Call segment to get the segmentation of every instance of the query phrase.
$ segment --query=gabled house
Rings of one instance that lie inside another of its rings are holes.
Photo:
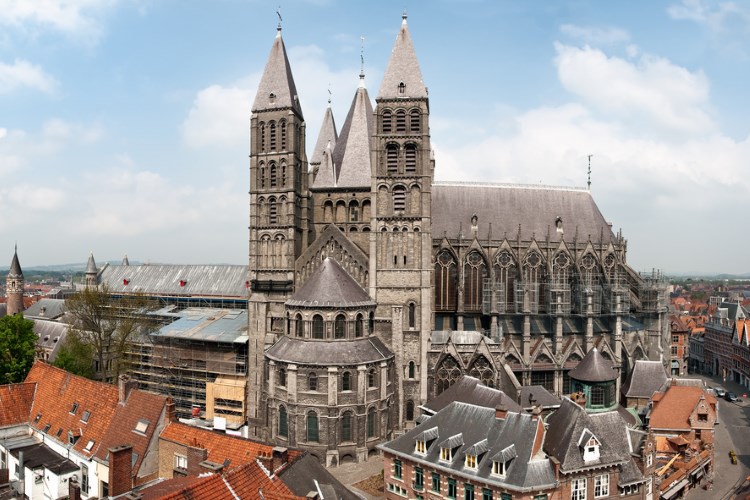
[[[644,412],[648,409],[653,394],[659,390],[668,380],[668,376],[663,364],[659,361],[637,360],[634,365],[631,373],[622,388],[621,399],[623,406],[636,409],[639,413]]]

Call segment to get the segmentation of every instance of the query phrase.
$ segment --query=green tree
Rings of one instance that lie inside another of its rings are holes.
[[[94,376],[93,364],[94,352],[91,346],[82,340],[79,334],[74,331],[69,331],[64,342],[59,348],[53,365],[74,374],[85,377],[90,378]]]
[[[12,316],[6,316],[0,319],[0,384],[6,384],[22,382],[26,377],[34,361],[38,338],[33,329],[33,321],[25,319],[21,314]]]

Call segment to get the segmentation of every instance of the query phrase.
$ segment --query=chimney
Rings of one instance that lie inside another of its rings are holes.
[[[272,453],[272,472],[276,471],[282,466],[288,463],[288,448],[278,446],[273,448]]]
[[[553,465],[554,469],[555,478],[559,481],[560,475],[560,464],[559,460],[554,457],[551,456],[550,459]]]
[[[165,414],[165,418],[167,422],[177,422],[176,409],[176,404],[171,398],[167,398],[166,409]]]
[[[256,458],[268,472],[271,476],[273,473],[273,457],[271,454],[267,454],[261,451]]]
[[[119,400],[119,404],[125,404],[132,389],[137,388],[137,381],[133,380],[129,375],[124,374],[119,376],[118,380]]]
[[[132,445],[120,445],[108,449],[109,453],[109,495],[114,497],[129,492],[132,488]]]
[[[508,411],[507,407],[503,404],[501,404],[496,406],[495,410],[496,410],[495,418],[498,419],[505,419],[507,415]]]
[[[200,462],[199,466],[205,471],[218,474],[222,472],[224,468],[224,465],[211,461],[205,460]]]
[[[207,449],[200,446],[196,441],[196,446],[189,446],[187,450],[187,474],[196,476],[206,471],[201,465],[201,463],[207,460],[208,453]]]
[[[81,496],[80,485],[75,477],[71,477],[68,484],[68,496],[69,500],[81,500]]]

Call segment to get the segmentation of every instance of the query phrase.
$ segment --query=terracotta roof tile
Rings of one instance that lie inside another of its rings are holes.
[[[676,386],[671,386],[663,393],[655,393],[653,400],[655,403],[650,416],[650,427],[656,429],[681,429],[688,430],[691,428],[689,418],[699,401],[701,397],[704,397],[711,407],[715,409],[717,401],[714,396],[704,391],[701,387],[693,386]]]
[[[28,422],[31,408],[33,401],[36,385],[32,383],[20,383],[0,386],[0,427],[9,426]]]

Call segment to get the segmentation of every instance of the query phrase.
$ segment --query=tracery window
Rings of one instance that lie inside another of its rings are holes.
[[[481,311],[482,307],[482,289],[484,280],[486,273],[486,266],[483,258],[478,251],[473,251],[466,257],[466,263],[464,279],[464,304],[466,312],[474,312]]]
[[[451,252],[447,250],[443,250],[437,255],[435,267],[435,307],[437,311],[452,311],[456,309],[457,303],[457,264]]]
[[[448,355],[441,362],[436,371],[437,389],[437,394],[441,393],[455,383],[461,376],[461,370],[459,364],[452,356]]]
[[[524,257],[522,271],[523,273],[521,282],[516,284],[516,312],[530,313],[535,314],[540,312],[540,298],[542,296],[542,284],[545,277],[543,259],[537,251],[533,250]]]
[[[488,387],[494,387],[494,371],[491,364],[484,355],[481,355],[475,359],[470,368],[468,374],[480,380]]]
[[[503,313],[507,311],[509,306],[513,304],[514,299],[513,297],[517,271],[517,267],[514,259],[508,250],[504,250],[497,255],[494,262],[495,283],[494,290],[494,305],[499,313]]]

